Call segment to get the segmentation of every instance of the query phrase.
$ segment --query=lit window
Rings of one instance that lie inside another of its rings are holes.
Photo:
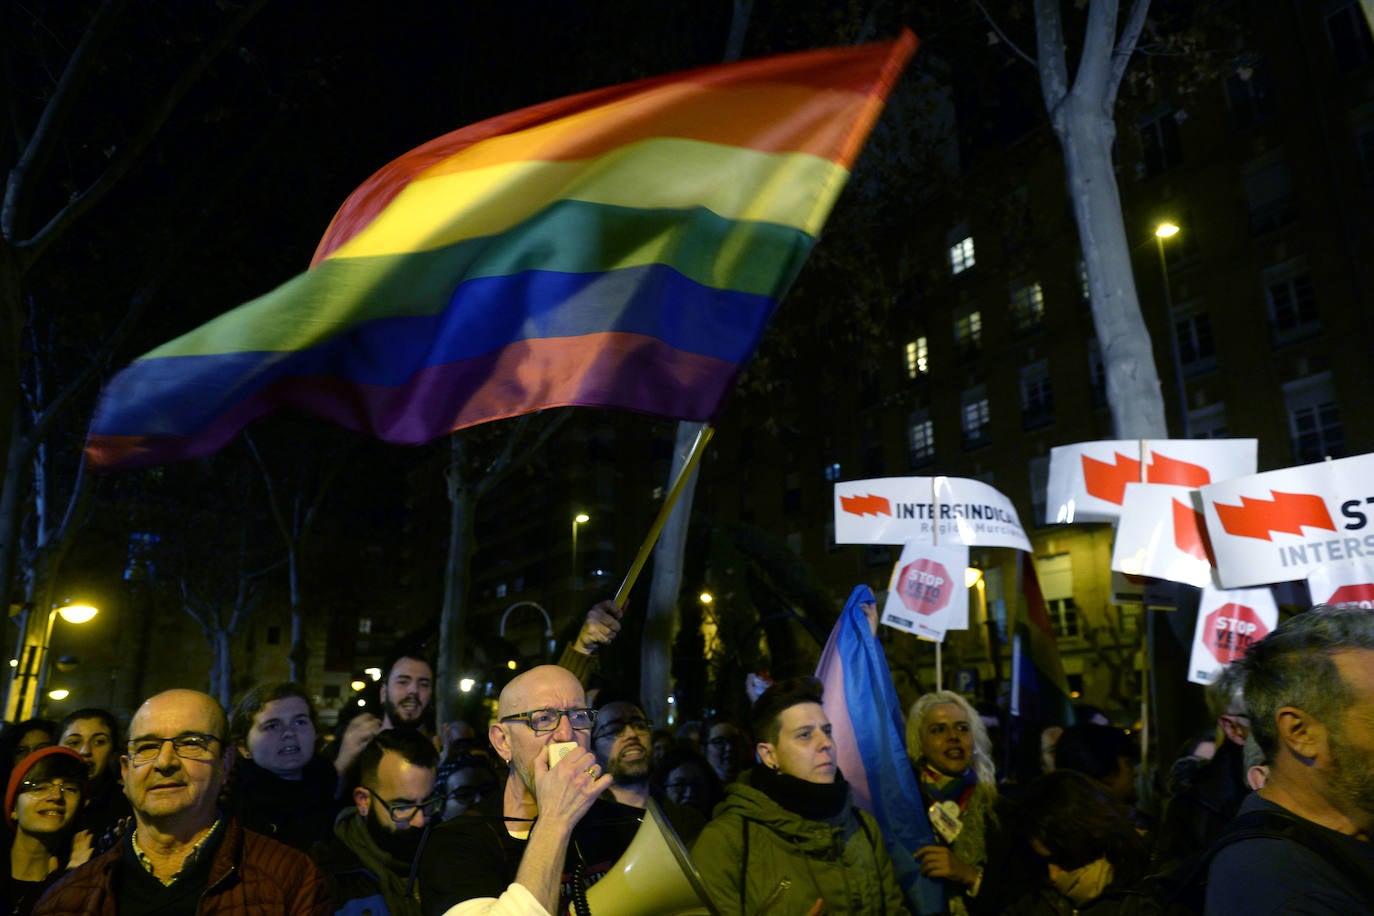
[[[1289,383],[1284,386],[1284,399],[1289,422],[1296,464],[1306,464],[1345,456],[1344,431],[1330,373],[1325,372]]]
[[[977,385],[964,391],[961,398],[961,424],[963,435],[965,449],[977,447],[987,444],[989,440],[990,408],[985,385]]]
[[[1025,333],[1039,328],[1043,322],[1044,314],[1044,300],[1042,288],[1038,282],[1030,281],[1013,287],[1011,295],[1012,314],[1014,327],[1017,332]]]
[[[928,340],[924,335],[906,343],[905,349],[905,368],[908,379],[915,379],[927,375],[929,371],[928,358]]]
[[[956,275],[973,267],[975,263],[974,241],[972,236],[966,236],[949,247],[949,254],[951,273]]]
[[[358,633],[362,635],[369,635],[372,631],[372,618],[358,618]]]
[[[1079,259],[1077,263],[1077,271],[1079,286],[1080,298],[1083,303],[1088,303],[1091,299],[1091,290],[1088,272],[1085,260]]]
[[[934,461],[935,450],[933,423],[927,410],[920,410],[911,415],[908,428],[910,461],[913,469],[928,465]]]
[[[838,482],[841,478],[841,463],[835,462],[826,465],[824,469],[824,477],[827,482]]]
[[[1062,639],[1072,639],[1081,636],[1079,613],[1077,606],[1072,598],[1062,598],[1046,600],[1047,609],[1055,638]]]
[[[981,350],[981,339],[982,327],[980,310],[969,310],[955,317],[955,333],[956,345],[962,355],[975,355]]]

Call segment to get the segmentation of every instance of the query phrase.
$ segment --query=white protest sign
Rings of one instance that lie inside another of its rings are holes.
[[[880,621],[885,624],[942,643],[947,630],[959,628],[953,625],[961,618],[966,629],[968,618],[968,592],[963,580],[968,561],[968,548],[962,545],[942,546],[909,542],[904,548],[890,580],[888,595]]]
[[[1369,454],[1334,461],[1317,463],[1233,479],[1202,487],[1199,491],[1221,586],[1231,588],[1303,579],[1323,565],[1374,558],[1374,456]]]
[[[1114,543],[1111,569],[1134,575],[1142,575],[1201,587],[1214,583],[1212,566],[1208,553],[1205,527],[1201,514],[1194,507],[1195,490],[1187,487],[1157,484],[1127,484]]]
[[[1046,524],[1100,521],[1114,521],[1120,517],[1127,483],[1136,482],[1179,485],[1191,488],[1256,472],[1257,439],[1207,439],[1203,440],[1145,440],[1143,463],[1141,440],[1104,440],[1057,447],[1051,450],[1045,517]]]
[[[1261,639],[1276,627],[1278,622],[1278,608],[1269,589],[1246,589],[1224,590],[1206,586],[1202,589],[1189,667],[1188,681],[1205,685],[1214,681],[1225,666],[1242,657],[1250,645]]]
[[[1031,548],[1012,501],[993,487],[976,480],[947,477],[898,477],[836,482],[834,492],[835,541],[839,544],[904,544],[910,541],[971,546],[1006,546],[1030,552]]]
[[[1307,578],[1310,596],[1313,604],[1353,604],[1368,608],[1374,608],[1374,558],[1348,563],[1322,565],[1312,569]]]

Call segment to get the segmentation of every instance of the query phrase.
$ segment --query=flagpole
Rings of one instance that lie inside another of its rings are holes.
[[[693,443],[676,478],[673,482],[661,508],[615,596],[615,604],[622,609],[626,606],[627,598],[655,545],[689,478],[695,470],[706,447],[714,433],[714,427],[709,424],[704,424]]]
[[[1154,626],[1148,602],[1142,596],[1142,615],[1145,621],[1142,654],[1141,743],[1140,774],[1146,785],[1151,785],[1148,766],[1150,757],[1149,750],[1151,734],[1150,719],[1152,708],[1150,697],[1153,688],[1152,663],[1152,639]],[[1148,440],[1143,438],[1139,441],[1140,459],[1140,483],[1145,483],[1147,479],[1148,447]]]

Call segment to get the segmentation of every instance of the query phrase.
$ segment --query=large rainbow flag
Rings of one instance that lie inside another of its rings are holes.
[[[896,41],[792,54],[686,72],[594,91],[509,113],[437,138],[385,166],[351,194],[330,224],[309,270],[274,290],[146,354],[114,377],[101,396],[87,442],[87,462],[96,469],[149,465],[209,454],[229,443],[246,424],[278,408],[294,408],[397,444],[418,444],[471,425],[557,406],[601,406],[698,421],[712,421],[817,237],[892,86],[916,47],[915,35],[905,31]]]
[[[851,787],[854,802],[875,817],[911,911],[921,916],[946,912],[944,882],[923,876],[913,856],[917,849],[936,843],[906,746],[904,718],[883,648],[871,631],[861,605],[876,600],[868,585],[859,585],[852,592],[824,648],[815,675],[823,684],[823,707],[831,723],[839,769]]]

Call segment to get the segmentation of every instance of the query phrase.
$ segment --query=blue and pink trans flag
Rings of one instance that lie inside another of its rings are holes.
[[[946,910],[943,882],[922,876],[913,855],[917,849],[936,842],[923,805],[914,770],[906,754],[904,718],[882,648],[870,629],[861,604],[876,601],[872,590],[864,584],[854,588],[824,648],[815,675],[824,683],[823,707],[832,725],[839,768],[851,787],[855,803],[876,818],[910,908],[923,916]]]

